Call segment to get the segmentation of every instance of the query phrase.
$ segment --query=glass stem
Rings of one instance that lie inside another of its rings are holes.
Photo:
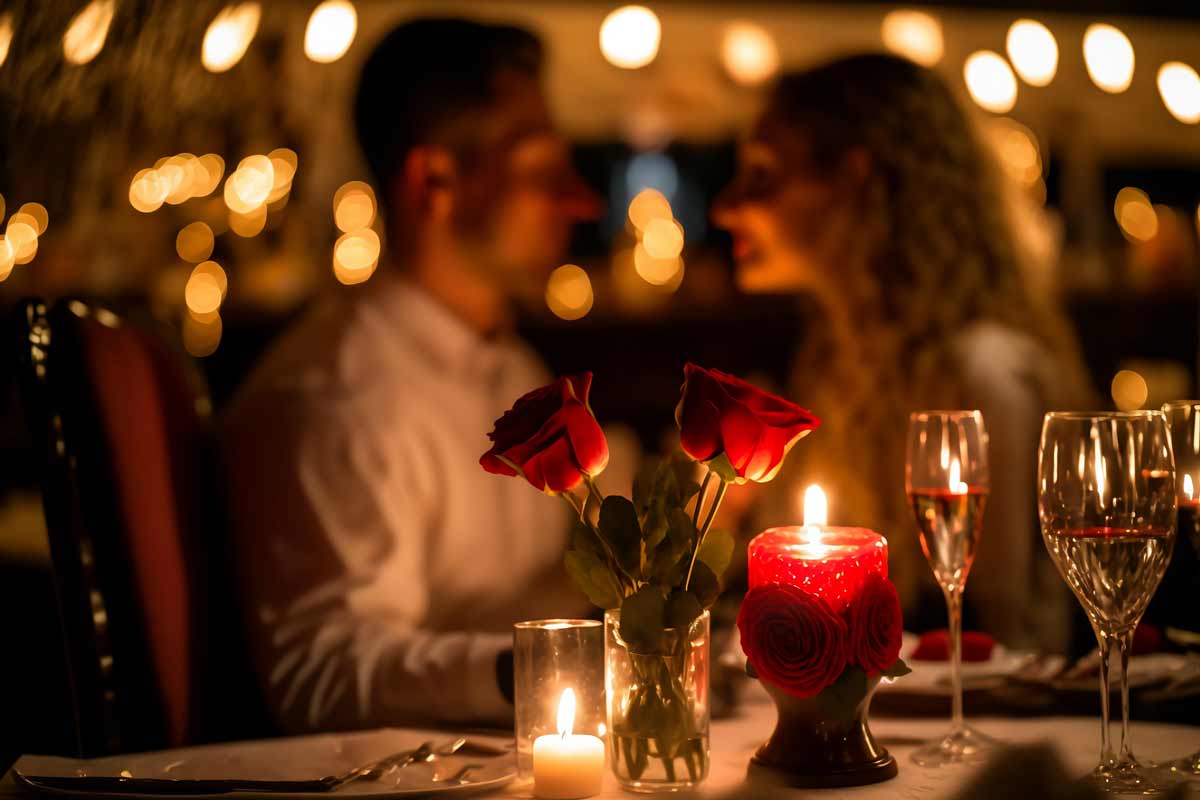
[[[948,613],[951,654],[952,704],[952,734],[961,734],[965,729],[963,706],[962,671],[962,590],[956,587],[945,591]]]
[[[1136,759],[1132,752],[1129,724],[1130,711],[1128,671],[1128,664],[1133,641],[1134,629],[1130,629],[1121,633],[1116,637],[1120,658],[1120,671],[1119,675],[1121,707],[1121,728],[1119,758],[1120,763],[1135,763]]]
[[[1110,689],[1109,658],[1112,642],[1108,634],[1102,631],[1093,623],[1098,643],[1102,725],[1101,755],[1100,760],[1102,765],[1111,765],[1114,760],[1109,727],[1110,723]]]

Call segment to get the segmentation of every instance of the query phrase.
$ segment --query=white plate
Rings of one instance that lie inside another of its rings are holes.
[[[456,738],[444,732],[384,729],[344,734],[326,734],[211,745],[92,759],[75,759],[47,756],[23,755],[12,769],[31,779],[93,776],[168,779],[310,780],[338,774],[432,740],[436,745]],[[354,782],[331,792],[312,793],[240,792],[234,794],[200,795],[88,792],[87,797],[124,798],[172,797],[178,800],[206,798],[249,800],[253,798],[328,798],[342,796],[385,799],[442,793],[473,793],[503,787],[517,776],[515,760],[512,756],[484,757],[458,754],[439,758],[432,764],[412,764],[379,781]],[[434,782],[433,777],[445,778],[472,762],[482,765],[469,775],[470,784],[448,785]],[[506,739],[471,736],[471,741],[503,748],[511,743]],[[80,792],[39,789],[50,795],[81,796]]]

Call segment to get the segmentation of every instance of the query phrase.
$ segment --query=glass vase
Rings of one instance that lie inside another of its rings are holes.
[[[709,766],[710,615],[706,610],[687,630],[666,629],[657,647],[644,648],[653,652],[633,652],[620,635],[620,611],[608,611],[605,616],[607,708],[610,766],[624,789],[640,792],[680,791],[695,787],[707,777]]]

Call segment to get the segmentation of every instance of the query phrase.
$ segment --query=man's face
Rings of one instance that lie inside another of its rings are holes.
[[[510,75],[500,81],[496,102],[486,121],[479,153],[460,169],[456,229],[469,259],[518,298],[540,298],[549,272],[565,260],[574,223],[596,216],[599,202],[574,169],[567,141],[553,128],[541,88],[533,78]]]

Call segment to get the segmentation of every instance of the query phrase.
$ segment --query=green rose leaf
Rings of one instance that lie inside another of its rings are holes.
[[[640,515],[645,515],[652,505],[656,495],[655,490],[660,463],[655,459],[648,459],[639,469],[633,481],[632,496],[636,512]]]
[[[909,674],[913,671],[903,659],[897,659],[893,664],[881,673],[883,677],[893,679],[899,678]]]
[[[688,590],[695,595],[704,608],[711,608],[719,596],[721,588],[718,579],[711,569],[702,561],[697,560],[694,566]]]
[[[708,467],[727,483],[745,483],[745,479],[738,476],[726,453],[723,452],[706,463]]]
[[[648,654],[657,652],[661,648],[665,619],[666,603],[658,588],[651,586],[644,586],[630,596],[625,598],[621,605],[620,634],[631,652]]]
[[[568,574],[574,582],[587,596],[590,602],[602,609],[612,609],[621,606],[622,592],[617,578],[611,571],[594,553],[578,550],[568,550],[564,557],[564,564]]]
[[[569,549],[590,553],[602,561],[605,561],[607,557],[595,531],[589,526],[576,518],[572,526]]]
[[[867,693],[867,674],[861,669],[854,666],[847,666],[835,682],[817,695],[817,701],[825,713],[839,720],[852,720],[856,714],[857,708]]]
[[[651,553],[665,538],[669,529],[669,519],[660,509],[652,509],[645,517],[642,527],[646,552]]]
[[[684,631],[688,630],[693,622],[702,614],[704,610],[696,596],[691,591],[675,591],[669,597],[666,604],[666,623],[668,627],[674,628]]]
[[[612,549],[615,556],[622,568],[632,575],[641,575],[642,547],[641,530],[633,503],[624,497],[611,495],[605,498],[601,506],[598,523],[599,532]]]
[[[719,580],[723,580],[731,559],[735,544],[733,535],[727,531],[710,530],[706,535],[700,547],[698,559],[709,567]]]

